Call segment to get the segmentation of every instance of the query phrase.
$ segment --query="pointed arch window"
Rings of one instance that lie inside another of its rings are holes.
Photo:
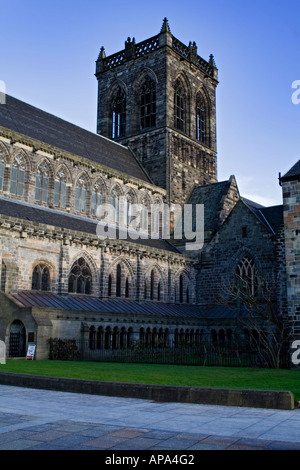
[[[140,225],[141,231],[146,232],[148,232],[148,224],[149,216],[147,207],[143,206],[141,209],[140,216]]]
[[[4,173],[5,165],[5,161],[0,151],[0,191],[4,190],[3,189],[4,183]]]
[[[91,211],[92,215],[97,215],[97,211],[99,207],[100,208],[102,201],[102,197],[101,188],[99,184],[95,184],[92,190],[91,207]]]
[[[148,76],[145,80],[141,87],[140,102],[140,124],[141,130],[151,127],[155,126],[156,122],[156,89],[155,82]]]
[[[80,212],[85,212],[86,210],[86,197],[87,195],[86,184],[84,180],[85,179],[79,178],[76,185],[75,204],[75,210],[79,211]]]
[[[143,198],[141,203],[140,212],[140,230],[144,232],[148,232],[149,226],[148,227],[149,222],[148,203],[148,202],[146,198]]]
[[[207,114],[205,102],[203,96],[200,94],[197,95],[196,112],[196,136],[197,140],[201,143],[206,144],[207,126]]]
[[[91,326],[89,329],[89,349],[94,350],[96,345],[96,330],[94,326]]]
[[[92,278],[91,271],[89,267],[84,258],[79,258],[73,265],[69,276],[68,289],[69,293],[87,294],[91,294],[92,286]]]
[[[187,303],[187,305],[190,301],[190,293],[189,280],[188,276],[184,273],[183,273],[181,274],[180,274],[176,288],[177,290],[178,288],[178,295],[176,291],[175,292],[175,296],[177,301],[181,303]]]
[[[150,283],[150,300],[154,300],[154,289],[155,277],[155,273],[153,268],[151,272]]]
[[[5,291],[6,287],[6,285],[7,269],[6,265],[2,259],[1,270],[1,290]]]
[[[253,296],[257,294],[258,283],[257,270],[253,259],[248,257],[244,257],[239,263],[236,270],[236,275],[239,289],[246,295],[249,294]]]
[[[151,204],[151,236],[154,238],[158,238],[162,235],[163,219],[163,207],[162,203],[158,200],[155,200],[153,204]]]
[[[59,206],[57,207],[65,208],[66,206],[66,178],[65,174],[63,170],[59,170],[55,178],[54,185],[54,205]]]
[[[11,167],[10,193],[19,196],[23,196],[24,192],[25,174],[25,170],[26,170],[24,158],[21,156],[17,156],[14,160]]]
[[[124,200],[124,223],[128,228],[130,225],[132,220],[133,214],[132,208],[133,202],[133,198],[131,194],[127,194]]]
[[[128,298],[129,298],[129,280],[130,279],[126,278],[125,289],[125,297]]]
[[[158,282],[157,289],[157,300],[160,301],[161,299],[161,282]]]
[[[38,169],[36,174],[35,195],[35,200],[41,202],[45,202],[45,204],[48,200],[49,175],[48,166],[44,163],[42,163]]]
[[[50,275],[49,268],[44,264],[38,264],[34,269],[32,275],[32,290],[47,291],[49,291],[50,287]]]
[[[124,136],[126,131],[126,96],[124,91],[119,87],[115,97],[112,106],[112,138],[115,139]]]
[[[182,303],[183,303],[183,276],[181,273],[179,280],[179,302]]]
[[[109,275],[108,280],[108,296],[111,297],[112,295],[112,277],[113,276]]]
[[[103,329],[101,325],[100,327],[98,327],[96,338],[96,345],[97,349],[103,349]]]
[[[117,222],[117,224],[120,220],[120,194],[117,189],[113,189],[111,193],[110,199],[110,203],[111,209],[110,218],[113,222]]]
[[[186,124],[186,93],[183,85],[180,79],[177,79],[174,90],[174,127],[179,130],[183,132],[185,132]]]
[[[187,286],[186,293],[186,303],[188,304],[190,300],[189,299],[189,289]]]
[[[116,297],[121,297],[121,282],[122,278],[121,265],[119,264],[117,265],[116,274]]]

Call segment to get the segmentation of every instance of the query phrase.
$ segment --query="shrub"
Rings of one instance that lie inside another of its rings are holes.
[[[50,338],[48,342],[50,347],[49,356],[49,360],[76,360],[80,359],[80,353],[76,344],[76,339],[68,339]]]

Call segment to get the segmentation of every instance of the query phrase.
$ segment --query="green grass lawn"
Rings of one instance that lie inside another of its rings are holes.
[[[296,402],[300,400],[300,370],[286,370],[222,367],[206,367],[147,364],[129,364],[90,362],[44,361],[8,360],[5,365],[0,365],[0,371],[60,377],[119,382],[173,385],[224,388],[247,389],[276,390],[287,390],[294,393]]]

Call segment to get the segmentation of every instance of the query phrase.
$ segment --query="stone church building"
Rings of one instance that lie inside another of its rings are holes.
[[[103,46],[96,62],[98,89],[97,133],[90,132],[10,96],[0,106],[0,266],[1,280],[0,303],[0,340],[5,341],[7,357],[24,357],[28,344],[36,344],[36,359],[49,358],[49,338],[67,338],[86,341],[106,350],[126,348],[142,340],[152,344],[159,340],[166,346],[180,342],[200,344],[202,338],[229,339],[245,334],[239,323],[240,308],[235,310],[220,301],[227,283],[235,282],[236,273],[246,282],[249,292],[255,294],[260,279],[276,277],[276,304],[278,312],[293,322],[295,337],[299,339],[299,270],[300,162],[279,180],[283,190],[283,206],[263,207],[243,198],[233,175],[226,181],[217,180],[216,103],[218,71],[212,55],[206,60],[200,57],[195,42],[186,46],[172,35],[166,18],[159,34],[140,43],[128,37],[124,50],[107,57]],[[165,238],[158,227],[155,237],[148,235],[156,224],[160,228],[161,214],[151,211],[153,206],[172,205],[204,205],[203,243],[198,250],[187,250],[185,240],[171,236],[179,220],[171,217],[171,235]],[[137,237],[129,236],[126,230],[133,219],[133,209],[141,206]],[[116,237],[106,237],[103,228],[116,227]],[[98,234],[104,214],[108,221]],[[105,207],[112,208],[111,212],[101,211]]]

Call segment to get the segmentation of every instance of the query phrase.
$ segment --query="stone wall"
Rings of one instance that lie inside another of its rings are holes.
[[[283,180],[282,184],[284,211],[284,227],[286,259],[286,273],[287,293],[288,313],[290,321],[295,333],[294,338],[298,340],[300,339],[300,228],[300,177],[294,177]]]
[[[276,280],[276,258],[275,247],[270,233],[264,225],[257,218],[247,206],[240,200],[230,214],[218,232],[207,245],[204,249],[201,255],[201,263],[199,273],[197,279],[197,299],[200,304],[215,304],[221,299],[226,300],[226,294],[234,281],[237,267],[240,261],[246,256],[253,259],[258,272],[259,277],[270,280],[274,277],[274,283]]]

